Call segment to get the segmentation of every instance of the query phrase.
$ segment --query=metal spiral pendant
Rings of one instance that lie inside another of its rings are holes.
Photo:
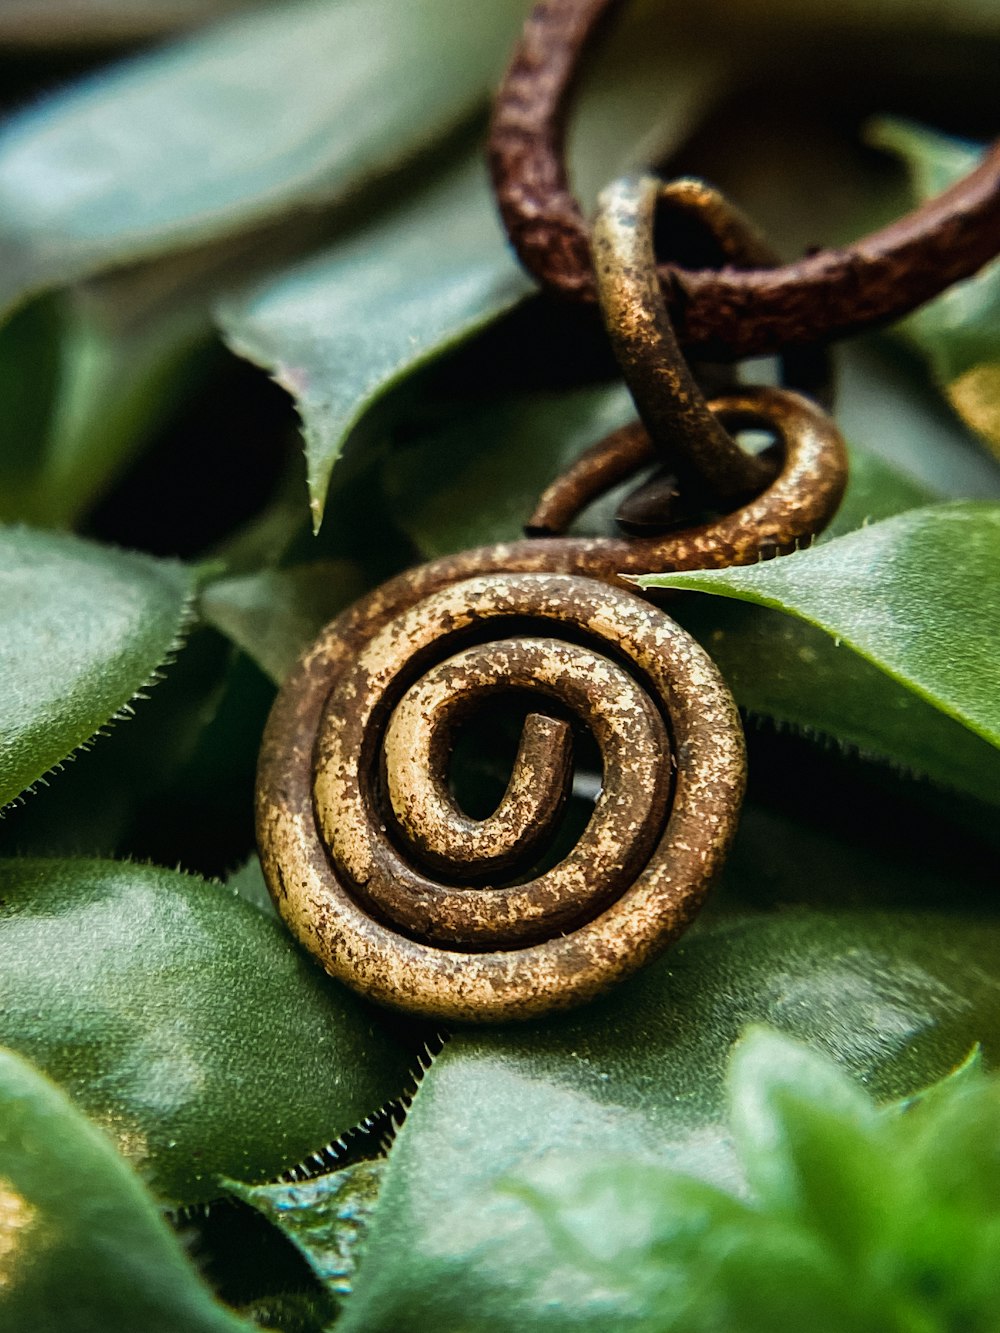
[[[331,624],[282,690],[265,735],[258,788],[258,833],[265,872],[282,917],[330,973],[379,1002],[448,1020],[503,1021],[577,1004],[642,966],[687,926],[717,871],[733,836],[744,784],[744,747],[736,707],[710,658],[667,615],[621,587],[564,573],[510,572],[511,549],[530,554],[542,542],[488,549],[422,567],[385,585]],[[469,819],[449,789],[448,762],[460,727],[483,702],[509,690],[533,696],[506,793],[489,819]],[[572,851],[551,868],[535,871],[560,823],[572,772],[572,731],[588,728],[602,756],[603,782],[587,827]]]

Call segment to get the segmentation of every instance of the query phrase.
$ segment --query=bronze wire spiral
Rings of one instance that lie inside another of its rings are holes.
[[[632,538],[543,536],[469,551],[408,570],[364,598],[330,624],[281,689],[266,729],[258,771],[257,824],[263,869],[279,911],[296,936],[333,975],[382,1004],[450,1021],[506,1021],[578,1004],[641,967],[686,929],[722,864],[735,831],[745,780],[744,745],[736,707],[713,662],[690,636],[625,582],[632,574],[748,563],[794,549],[823,527],[839,504],[847,472],[842,439],[828,416],[808,398],[786,389],[738,387],[706,404],[676,345],[655,276],[652,217],[658,197],[695,211],[731,263],[771,259],[743,219],[707,186],[623,180],[604,195],[595,233],[599,290],[625,374],[646,424],[624,427],[585,453],[543,496],[528,530],[559,535],[588,501],[658,457],[664,445],[689,489],[744,503],[679,530]],[[510,690],[533,698],[506,792],[491,817],[475,821],[460,808],[448,784],[455,735],[477,708]],[[572,777],[572,719],[590,731],[601,754],[602,786],[587,827],[573,849],[551,868],[536,869],[559,824]],[[742,453],[725,431],[763,426],[776,439],[768,458],[726,470],[735,486],[718,496],[719,457]]]
[[[686,928],[719,868],[735,831],[746,773],[743,740],[735,705],[710,658],[682,629],[627,585],[628,575],[748,563],[795,550],[826,526],[847,481],[844,442],[814,398],[823,399],[825,357],[811,344],[900,314],[991,259],[1000,243],[1000,145],[959,185],[889,229],[845,251],[826,252],[784,268],[737,210],[701,182],[626,180],[606,191],[589,237],[562,161],[563,131],[581,54],[621,0],[541,0],[529,20],[495,104],[490,146],[495,192],[512,244],[543,285],[597,301],[641,420],[593,446],[545,492],[527,528],[535,537],[467,552],[406,571],[363,599],[329,625],[280,690],[265,732],[258,774],[257,821],[262,864],[275,902],[292,931],[335,977],[383,1004],[446,1020],[505,1021],[577,1004],[641,967]],[[457,732],[478,708],[510,690],[532,698],[507,790],[491,817],[471,820],[450,791],[449,766]],[[633,507],[635,538],[585,538],[564,535],[574,516],[599,494],[656,460],[670,471],[655,494],[682,497],[680,510]],[[573,849],[553,866],[542,859],[567,799],[572,761],[572,722],[590,730],[602,757],[602,786],[587,827]],[[733,386],[706,403],[677,339],[700,354],[725,360],[778,349],[785,378],[808,392]],[[716,246],[720,268],[698,273],[656,265],[652,223],[658,202],[688,212]],[[759,457],[745,454],[728,432],[764,427],[775,443]]]
[[[771,389],[739,392],[711,405],[721,418],[767,424],[779,437],[782,471],[764,493],[731,515],[676,533],[636,540],[566,537],[525,540],[466,552],[409,570],[376,590],[330,624],[282,688],[266,729],[259,770],[257,819],[262,863],[278,909],[295,934],[332,974],[381,1003],[448,1020],[504,1021],[577,1004],[642,966],[687,927],[719,869],[734,833],[744,784],[744,746],[735,704],[709,656],[667,616],[622,583],[621,574],[724,565],[795,547],[834,511],[843,486],[842,441],[826,414],[797,394]],[[543,705],[527,719],[507,792],[491,818],[471,821],[457,806],[448,786],[448,759],[456,727],[481,700],[511,689],[532,691]],[[569,762],[568,714],[589,727],[602,753],[603,783],[588,828],[572,853],[552,869],[524,882],[519,876],[535,861],[565,799]]]

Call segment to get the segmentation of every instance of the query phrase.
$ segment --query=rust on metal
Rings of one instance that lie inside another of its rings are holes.
[[[783,267],[692,271],[668,265],[661,267],[663,287],[679,340],[689,351],[720,359],[772,353],[788,347],[833,339],[899,318],[955,282],[971,276],[1000,251],[1000,141],[974,170],[933,200],[889,226],[849,246],[822,251]],[[489,148],[494,187],[504,224],[522,263],[542,285],[576,298],[596,298],[591,243],[581,210],[570,188],[565,161],[565,130],[583,54],[594,45],[606,22],[622,7],[621,0],[541,0],[533,9],[495,102]]]
[[[687,926],[720,867],[736,827],[744,783],[744,750],[738,714],[719,673],[703,650],[662,612],[633,593],[590,578],[550,572],[539,550],[553,543],[535,542],[468,553],[421,567],[379,588],[329,626],[280,692],[265,734],[258,780],[257,821],[263,867],[279,910],[291,929],[333,975],[381,1003],[453,1021],[504,1021],[578,1004],[645,964]],[[551,830],[563,793],[548,778],[536,784],[536,766],[562,772],[566,751],[557,731],[538,730],[523,743],[511,782],[512,797],[474,831],[448,792],[441,736],[470,698],[516,687],[530,688],[543,709],[549,699],[591,729],[603,754],[604,780],[591,820],[577,847],[550,871],[505,884],[512,852]],[[409,760],[413,753],[433,763],[430,795]],[[412,832],[429,800],[435,808],[430,831]],[[439,876],[428,870],[420,843],[430,840]]]
[[[741,509],[696,527],[645,539],[554,537],[499,544],[418,566],[383,585],[331,624],[280,691],[264,738],[258,778],[257,821],[262,864],[278,909],[296,935],[336,977],[382,1003],[453,1021],[506,1021],[580,1003],[646,963],[686,928],[718,870],[735,830],[744,782],[743,742],[735,706],[713,663],[687,633],[623,582],[621,574],[753,562],[808,540],[837,507],[844,480],[843,443],[824,412],[797,394],[771,388],[746,390],[711,403],[724,425],[768,427],[777,437],[782,466],[771,486]],[[459,809],[448,787],[448,762],[455,729],[481,700],[510,689],[530,691],[540,704],[529,716],[506,795],[491,818],[473,822]],[[603,790],[581,841],[553,870],[531,874],[565,800],[570,755],[565,713],[590,730],[603,754]],[[651,453],[648,436],[623,432],[630,463],[638,444]]]
[[[600,281],[606,320],[646,424],[628,427],[593,448],[545,493],[531,524],[536,537],[469,551],[410,570],[371,593],[329,626],[280,691],[264,737],[258,776],[257,829],[264,874],[282,917],[331,974],[381,1003],[449,1021],[508,1021],[578,1004],[638,969],[668,945],[691,921],[724,859],[736,827],[745,780],[745,748],[734,702],[711,659],[683,630],[625,581],[632,574],[749,563],[798,548],[824,526],[838,506],[847,476],[844,443],[828,415],[807,397],[786,388],[733,387],[708,401],[684,363],[655,281],[651,217],[662,186],[644,179],[619,186],[605,201],[599,233]],[[474,820],[459,805],[448,780],[459,729],[485,704],[510,694],[531,700],[506,792],[489,818]],[[591,538],[564,535],[576,513],[609,486],[655,459],[667,459],[680,476],[679,499],[702,520],[660,531],[661,515],[644,536]],[[574,729],[587,731],[601,755],[601,791],[577,843],[550,866],[570,788]],[[727,255],[764,262],[770,254],[744,221],[707,188],[680,183],[671,196],[694,210]],[[774,442],[762,459],[745,454],[729,432],[767,430]]]

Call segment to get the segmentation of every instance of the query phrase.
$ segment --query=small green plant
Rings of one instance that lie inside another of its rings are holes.
[[[252,813],[256,753],[277,685],[329,618],[408,564],[518,535],[539,494],[581,451],[634,415],[593,312],[541,296],[513,259],[495,215],[482,156],[486,105],[529,4],[448,0],[205,0],[15,0],[0,7],[0,1129],[0,1330],[77,1333],[269,1328],[287,1332],[673,1330],[689,1333],[980,1333],[997,1327],[1000,927],[996,903],[1000,753],[1000,260],[890,329],[838,348],[838,417],[850,442],[851,484],[835,521],[812,548],[755,567],[649,578],[726,675],[747,724],[751,781],[740,833],[708,908],[679,944],[628,984],[580,1011],[512,1028],[439,1030],[371,1007],[320,972],[275,916],[255,853]],[[574,184],[584,200],[635,160],[711,179],[753,214],[787,257],[870,230],[969,171],[994,128],[1000,8],[977,0],[932,7],[915,0],[705,0],[694,15],[662,0],[636,0],[583,83],[570,138]],[[487,813],[503,793],[520,720],[503,714],[457,751],[454,777],[470,810]],[[586,821],[600,774],[583,772],[566,827]],[[584,524],[603,532],[610,511],[596,505]]]

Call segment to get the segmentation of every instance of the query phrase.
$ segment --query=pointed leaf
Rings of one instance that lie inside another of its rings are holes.
[[[910,511],[815,548],[755,566],[694,573],[645,576],[638,581],[642,587],[673,587],[709,592],[785,611],[827,632],[935,706],[993,744],[1000,745],[1000,665],[995,650],[1000,628],[1000,505],[983,502],[943,505]]]
[[[224,302],[219,321],[233,351],[267,368],[294,397],[303,421],[314,524],[318,528],[332,469],[348,436],[371,404],[402,378],[513,306],[531,290],[531,283],[506,248],[479,154],[406,201],[379,222],[352,235],[328,252],[260,287],[245,297]]]
[[[385,1164],[383,1160],[364,1160],[338,1171],[300,1182],[249,1186],[233,1181],[226,1182],[228,1190],[265,1216],[299,1250],[326,1291],[340,1301],[350,1294],[379,1190]]]
[[[28,294],[130,260],[201,240],[341,196],[434,141],[483,101],[503,62],[525,8],[523,0],[503,0],[485,7],[457,7],[448,0],[424,0],[401,7],[390,0],[301,0],[256,12],[99,74],[12,118],[0,137],[0,308],[10,308]]]
[[[749,1022],[766,1022],[829,1053],[881,1100],[911,1092],[961,1061],[974,1037],[982,1037],[988,1059],[1000,1058],[1000,929],[994,921],[936,915],[809,913],[756,918],[690,936],[643,975],[579,1014],[507,1032],[456,1034],[425,1075],[392,1149],[361,1270],[343,1318],[346,1331],[432,1324],[436,1328],[461,1329],[470,1309],[493,1329],[578,1329],[592,1308],[594,1328],[609,1328],[602,1273],[553,1266],[541,1221],[529,1217],[523,1201],[497,1192],[497,1181],[532,1174],[559,1153],[575,1151],[596,1159],[625,1150],[641,1162],[666,1164],[727,1188],[740,1187],[740,1171],[726,1123],[724,1082],[729,1050]]]
[[[0,802],[8,802],[93,736],[108,721],[131,706],[129,701],[149,683],[177,645],[194,585],[194,574],[177,564],[90,543],[71,537],[10,528],[0,529],[0,615],[5,631],[0,653],[0,705],[6,720],[0,750]]]
[[[413,372],[497,318],[535,288],[512,256],[500,227],[478,144],[473,158],[458,164],[372,226],[350,234],[317,259],[278,275],[245,296],[222,303],[219,322],[232,349],[269,370],[293,396],[303,420],[314,523],[318,529],[332,469],[345,444],[371,406]],[[615,172],[640,138],[644,159],[676,145],[713,92],[723,68],[722,57],[686,42],[664,45],[659,39],[659,16],[654,10],[628,20],[586,86],[574,124],[573,175],[585,200]]]
[[[306,960],[280,926],[224,888],[172,871],[107,861],[27,860],[0,862],[0,975],[5,1039],[61,1084],[153,1183],[159,1196],[176,1204],[219,1197],[219,1175],[259,1182],[273,1177],[332,1140],[405,1088],[410,1056],[365,1005]]]
[[[59,1089],[12,1052],[0,1049],[0,1325],[7,1329],[57,1330],[61,1333],[92,1333],[96,1330],[142,1329],[146,1333],[238,1333],[251,1327],[221,1307],[202,1283],[150,1197],[102,1132],[92,1126]]]

